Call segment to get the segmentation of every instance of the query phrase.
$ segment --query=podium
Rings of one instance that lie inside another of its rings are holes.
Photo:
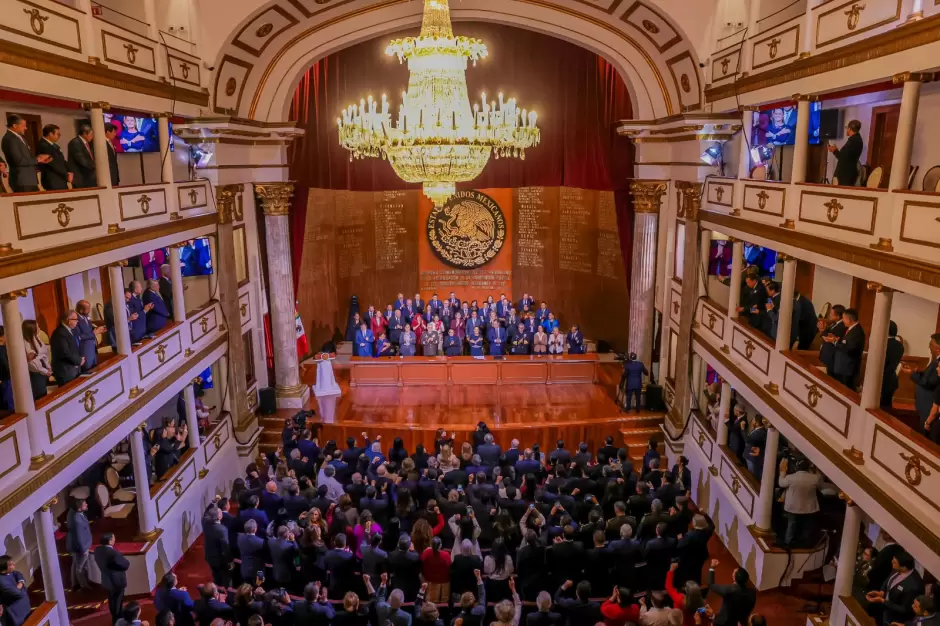
[[[341,390],[335,378],[333,370],[332,359],[328,358],[318,358],[317,363],[317,374],[316,383],[313,390],[316,397],[341,395]]]

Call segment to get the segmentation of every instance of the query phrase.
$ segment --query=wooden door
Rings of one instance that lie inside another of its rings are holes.
[[[868,280],[854,277],[851,298],[851,308],[855,308],[859,315],[859,322],[865,331],[866,341],[865,349],[867,350],[868,346],[868,341],[872,322],[876,295],[875,291],[867,289]]]
[[[802,260],[798,260],[795,279],[795,288],[800,294],[808,299],[812,300],[815,271],[815,264]]]
[[[40,329],[48,335],[52,333],[58,324],[58,319],[69,307],[67,293],[64,279],[59,279],[32,286],[32,292],[37,323]]]
[[[880,187],[887,187],[896,139],[900,113],[900,104],[873,107],[868,140],[867,161],[869,172],[880,166],[883,170],[883,174]]]

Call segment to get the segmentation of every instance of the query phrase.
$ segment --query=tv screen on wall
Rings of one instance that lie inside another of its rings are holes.
[[[791,105],[763,110],[754,116],[752,137],[754,146],[771,145],[777,146],[792,145],[796,142],[797,109],[796,105]],[[820,131],[821,103],[813,101],[810,105],[809,136],[809,143],[817,145],[820,141]]]
[[[117,152],[136,153],[159,152],[158,122],[156,118],[117,114],[105,114],[105,122],[113,123],[117,127],[117,131],[111,143]],[[171,152],[173,148],[171,140],[170,145]],[[172,138],[172,126],[170,132]]]

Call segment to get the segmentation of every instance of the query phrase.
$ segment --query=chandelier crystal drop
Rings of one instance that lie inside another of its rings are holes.
[[[448,0],[424,0],[421,35],[391,41],[385,52],[409,63],[409,84],[398,110],[397,120],[393,122],[387,97],[383,94],[380,102],[370,97],[346,108],[338,120],[340,145],[349,151],[351,160],[368,157],[387,159],[399,177],[409,183],[422,183],[424,194],[439,208],[454,194],[456,183],[470,181],[480,175],[490,156],[525,158],[525,150],[538,144],[540,140],[536,113],[518,107],[514,98],[505,100],[500,93],[497,101],[488,100],[484,92],[481,104],[470,105],[466,81],[467,60],[476,61],[487,56],[486,45],[479,39],[453,35]]]

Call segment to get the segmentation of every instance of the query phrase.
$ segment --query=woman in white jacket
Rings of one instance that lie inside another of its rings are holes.
[[[35,320],[24,320],[22,324],[22,331],[25,343],[31,385],[34,401],[47,395],[47,389],[48,379],[52,374],[49,347],[40,339],[38,325]]]

